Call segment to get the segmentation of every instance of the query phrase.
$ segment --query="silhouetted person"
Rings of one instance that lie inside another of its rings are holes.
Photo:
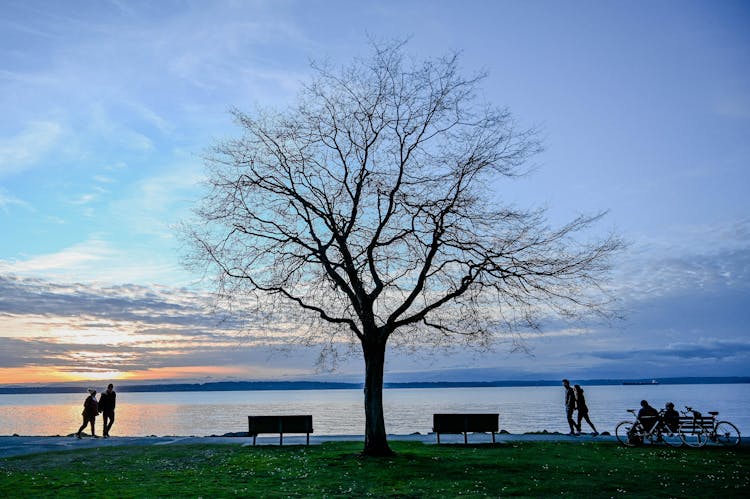
[[[574,387],[576,399],[576,404],[578,413],[577,416],[577,430],[580,434],[581,428],[581,423],[583,418],[592,429],[594,436],[598,435],[598,432],[593,424],[590,420],[588,412],[588,408],[585,401],[584,392],[580,385],[576,384]]]
[[[573,413],[576,408],[576,400],[573,388],[572,389],[567,379],[563,379],[562,383],[565,390],[565,408],[567,420],[570,427],[570,433],[568,434],[575,435],[576,433],[576,425],[573,419]]]
[[[659,415],[657,410],[649,405],[646,400],[641,400],[641,408],[638,413],[637,417],[645,429],[646,431],[650,431],[656,423],[658,419]]]
[[[98,404],[95,396],[97,391],[93,389],[88,389],[89,395],[84,402],[82,414],[83,418],[83,422],[76,435],[78,439],[81,439],[81,433],[86,427],[89,423],[91,427],[91,433],[93,438],[98,438],[95,434],[95,419],[98,413]]]
[[[679,424],[679,414],[674,408],[674,404],[671,402],[667,402],[662,417],[665,424],[669,429],[673,432],[677,431]]]
[[[113,384],[110,383],[105,391],[100,396],[98,407],[103,416],[103,438],[109,438],[109,431],[115,419],[116,393],[113,389]]]

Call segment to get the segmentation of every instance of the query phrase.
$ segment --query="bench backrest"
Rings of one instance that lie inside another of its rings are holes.
[[[714,419],[711,417],[703,417],[699,418],[687,417],[680,417],[679,420],[680,428],[686,431],[695,431],[705,429],[713,429]]]
[[[313,433],[312,415],[275,415],[271,416],[248,416],[249,426],[249,435],[256,435],[262,433]]]
[[[433,414],[433,431],[437,433],[452,433],[475,432],[497,432],[499,427],[499,413],[485,413],[473,414]]]

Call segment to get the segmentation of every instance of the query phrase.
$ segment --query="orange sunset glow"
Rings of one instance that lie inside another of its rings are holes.
[[[285,369],[252,369],[242,366],[188,366],[153,368],[129,371],[105,370],[84,370],[75,371],[63,366],[52,366],[46,367],[30,366],[18,368],[0,368],[0,378],[3,384],[31,384],[68,383],[79,382],[84,383],[108,381],[159,381],[168,380],[172,381],[204,379],[217,379],[237,377],[266,379],[270,376],[281,376],[295,372],[304,373],[300,371]]]

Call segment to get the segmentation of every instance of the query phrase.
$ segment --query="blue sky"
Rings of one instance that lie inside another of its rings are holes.
[[[317,1],[79,1],[57,2],[5,0],[0,18],[0,368],[4,382],[64,381],[78,379],[242,379],[315,376],[316,349],[293,348],[281,354],[255,333],[239,334],[232,323],[211,315],[203,283],[180,266],[181,247],[174,228],[200,196],[201,154],[214,142],[237,133],[227,112],[231,107],[282,106],[292,102],[313,58],[341,65],[368,51],[367,39],[411,38],[406,51],[418,58],[460,50],[465,72],[488,71],[483,87],[486,100],[509,107],[520,123],[542,128],[546,150],[535,158],[536,174],[496,188],[498,198],[526,206],[547,206],[552,223],[561,223],[579,214],[610,210],[599,229],[618,232],[631,243],[617,263],[611,287],[627,318],[618,324],[549,325],[543,334],[526,339],[533,355],[510,353],[502,342],[494,352],[391,352],[387,367],[391,379],[505,379],[567,376],[573,378],[708,375],[750,375],[750,195],[750,6],[745,2],[593,2],[411,1],[353,2]],[[358,380],[363,369],[357,355],[341,364],[335,376]]]

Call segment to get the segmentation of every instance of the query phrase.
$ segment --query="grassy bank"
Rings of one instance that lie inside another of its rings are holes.
[[[231,445],[179,445],[136,447],[113,447],[40,454],[0,460],[0,497],[81,496],[141,497],[328,496],[349,496],[453,497],[461,495],[477,496],[590,497],[750,497],[750,449],[682,449],[660,448],[626,449],[611,443],[519,443],[490,446],[437,446],[411,442],[393,443],[398,455],[387,460],[357,457],[362,444],[345,442],[306,447],[243,447]]]

